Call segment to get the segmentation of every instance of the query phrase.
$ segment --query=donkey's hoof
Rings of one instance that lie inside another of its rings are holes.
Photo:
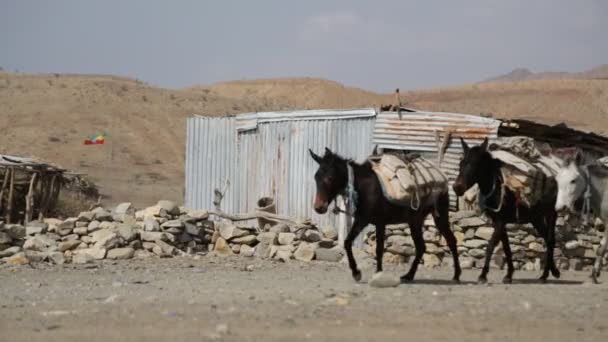
[[[599,272],[595,272],[595,271],[591,274],[590,279],[593,284],[599,284],[598,277],[599,276]]]
[[[357,282],[360,282],[362,278],[362,274],[360,270],[357,269],[352,272],[353,279]]]
[[[487,278],[484,276],[479,276],[478,280],[478,284],[486,284],[487,282]]]
[[[400,277],[400,279],[401,283],[405,284],[406,283],[411,283],[413,281],[414,277],[414,275],[412,275],[408,273],[408,274],[405,275]]]
[[[556,268],[555,268],[551,270],[551,272],[554,278],[559,279],[561,275],[560,271]]]
[[[539,280],[540,282],[544,284],[545,283],[547,283],[547,276],[544,276],[544,275],[540,277]]]
[[[512,284],[512,278],[508,276],[505,276],[502,281],[504,285],[505,284]]]

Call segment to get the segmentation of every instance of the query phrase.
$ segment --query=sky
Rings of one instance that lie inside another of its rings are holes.
[[[158,86],[175,88],[233,80],[282,77],[320,77],[375,91],[389,92],[398,87],[405,89],[426,88],[476,82],[523,67],[536,71],[583,71],[608,61],[608,0],[434,0],[416,1],[398,0],[374,1],[308,0],[304,1],[272,0],[239,1],[75,0],[32,1],[28,0],[0,0],[0,66],[6,70],[33,73],[69,73],[112,74],[136,78]]]

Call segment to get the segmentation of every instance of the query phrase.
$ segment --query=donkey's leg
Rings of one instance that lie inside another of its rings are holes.
[[[449,197],[445,196],[445,201],[443,197],[438,203],[435,211],[433,211],[433,216],[436,226],[441,234],[445,239],[453,258],[454,268],[454,273],[453,280],[458,283],[461,274],[461,270],[459,262],[457,246],[457,242],[455,237],[450,227],[448,209],[449,211]]]
[[[501,239],[503,249],[507,265],[507,273],[503,279],[503,283],[512,283],[512,279],[514,271],[514,267],[512,257],[512,252],[510,248],[510,244],[509,242],[508,235],[505,230],[505,234],[502,234]]]
[[[557,212],[553,210],[546,216],[547,234],[547,241],[546,239],[547,247],[547,262],[551,262],[549,263],[551,273],[555,278],[559,279],[561,275],[559,270],[556,265],[554,256],[555,242],[555,233],[557,217]]]
[[[531,218],[531,222],[541,237],[544,239],[546,247],[545,258],[545,262],[542,274],[539,278],[540,281],[544,283],[548,278],[551,266],[553,253],[553,247],[548,246],[550,245],[548,230],[545,224],[545,218],[541,216],[541,217],[538,216],[534,217]],[[549,253],[551,250],[551,258],[549,258]]]
[[[593,283],[598,283],[598,277],[600,276],[603,259],[608,249],[608,227],[604,229],[604,235],[600,243],[600,245],[596,253],[596,258],[593,267],[591,276]]]
[[[344,248],[345,248],[349,264],[354,280],[358,282],[361,280],[361,273],[358,268],[352,252],[352,244],[354,240],[359,234],[366,225],[366,223],[360,221],[355,218],[355,220],[351,229],[344,242]]]
[[[384,251],[385,233],[385,224],[376,224],[376,272],[382,272],[383,268],[382,267],[383,255]]]
[[[415,250],[416,254],[409,271],[405,275],[400,278],[402,283],[410,282],[413,280],[419,264],[426,250],[425,242],[424,242],[422,230],[425,215],[417,213],[413,213],[413,217],[411,217],[408,223],[410,227],[411,235],[415,246]]]
[[[489,271],[490,264],[494,249],[497,242],[501,239],[503,234],[507,235],[505,229],[505,224],[497,220],[494,224],[494,231],[490,239],[486,248],[486,253],[484,265],[482,269],[482,272],[479,277],[478,280],[479,283],[487,283],[487,274]]]

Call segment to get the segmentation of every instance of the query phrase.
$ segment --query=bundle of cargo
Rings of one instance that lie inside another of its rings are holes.
[[[492,156],[502,162],[502,166],[501,170],[503,174],[505,186],[515,193],[518,200],[528,206],[532,206],[540,201],[544,193],[555,191],[556,187],[554,178],[557,172],[558,166],[557,160],[553,157],[543,154],[538,148],[533,138],[517,136],[503,139],[500,141],[491,145],[489,149]]]
[[[409,206],[416,211],[420,205],[421,199],[425,198],[437,198],[438,195],[446,193],[448,189],[448,182],[447,178],[439,168],[427,160],[417,155],[412,155],[401,157],[394,154],[387,153],[380,156],[370,157],[370,161],[373,169],[377,175],[381,185],[384,195],[388,201],[396,205],[405,206]]]

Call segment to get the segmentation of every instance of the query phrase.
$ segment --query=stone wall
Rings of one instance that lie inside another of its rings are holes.
[[[99,208],[65,220],[52,219],[30,222],[26,226],[0,223],[0,257],[2,261],[14,264],[24,264],[33,262],[70,263],[87,263],[103,259],[123,259],[152,257],[201,256],[211,253],[223,256],[236,255],[280,260],[286,262],[293,260],[308,262],[314,260],[334,262],[345,261],[343,248],[338,243],[336,230],[330,227],[322,229],[306,225],[291,226],[284,224],[268,225],[260,232],[256,226],[249,226],[226,221],[211,221],[207,212],[203,210],[188,210],[168,201],[159,201],[157,205],[139,211],[126,202],[110,210]],[[486,247],[493,230],[489,223],[473,211],[452,213],[451,219],[463,268],[482,267]],[[588,230],[567,228],[560,219],[557,231],[557,245],[555,253],[559,268],[579,270],[592,265],[601,237],[603,226]],[[516,269],[539,270],[543,264],[544,242],[529,225],[507,227]],[[415,250],[407,225],[387,226],[386,252],[383,259],[387,263],[406,263],[412,260]],[[425,221],[424,235],[427,251],[422,262],[425,267],[451,266],[452,260],[444,239],[440,237],[431,218]],[[363,250],[354,251],[359,263],[373,264],[375,255],[375,234],[373,230],[366,234]],[[492,262],[492,267],[502,267],[504,263],[502,248],[498,244]]]

